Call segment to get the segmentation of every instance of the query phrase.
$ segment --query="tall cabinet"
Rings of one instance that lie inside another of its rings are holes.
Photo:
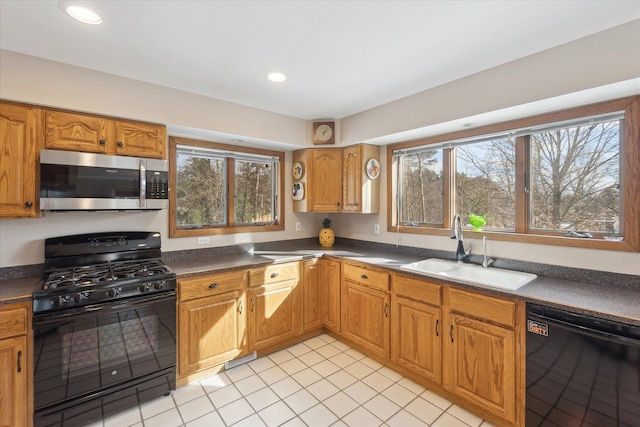
[[[317,148],[293,151],[293,163],[303,172],[298,176],[294,174],[294,185],[302,188],[303,196],[294,197],[292,209],[296,212],[338,212],[375,213],[379,212],[379,147],[365,144],[361,144],[343,148]],[[367,165],[377,165],[372,169],[367,170]]]

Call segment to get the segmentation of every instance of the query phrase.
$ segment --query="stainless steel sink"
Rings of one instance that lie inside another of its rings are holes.
[[[408,264],[402,265],[401,268],[426,274],[427,275],[444,277],[463,282],[507,290],[514,291],[538,277],[534,274],[494,268],[484,268],[480,266],[468,264],[464,264],[435,258],[428,259]]]

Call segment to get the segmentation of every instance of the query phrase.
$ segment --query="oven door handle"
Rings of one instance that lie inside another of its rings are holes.
[[[42,315],[34,315],[33,320],[34,326],[41,326],[52,323],[56,323],[73,316],[103,312],[109,310],[118,310],[136,308],[154,304],[164,300],[175,300],[176,296],[176,291],[170,291],[159,294],[145,295],[117,301],[112,301],[75,308],[47,313]]]

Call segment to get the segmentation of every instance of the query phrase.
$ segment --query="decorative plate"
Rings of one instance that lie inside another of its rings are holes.
[[[366,172],[369,178],[371,179],[375,179],[379,176],[380,172],[380,166],[379,162],[375,159],[371,159],[367,162],[366,167]]]
[[[292,184],[292,192],[293,200],[302,200],[304,197],[304,188],[303,183],[297,182]]]
[[[302,178],[303,174],[303,167],[301,163],[297,162],[296,161],[293,165],[293,167],[292,174],[294,179],[298,180]]]

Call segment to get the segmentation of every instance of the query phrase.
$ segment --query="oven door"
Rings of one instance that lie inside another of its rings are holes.
[[[94,420],[169,392],[175,388],[176,340],[175,291],[158,295],[139,297],[113,302],[94,305],[33,317],[34,339],[34,399],[35,413],[34,420],[36,425],[76,425]]]

